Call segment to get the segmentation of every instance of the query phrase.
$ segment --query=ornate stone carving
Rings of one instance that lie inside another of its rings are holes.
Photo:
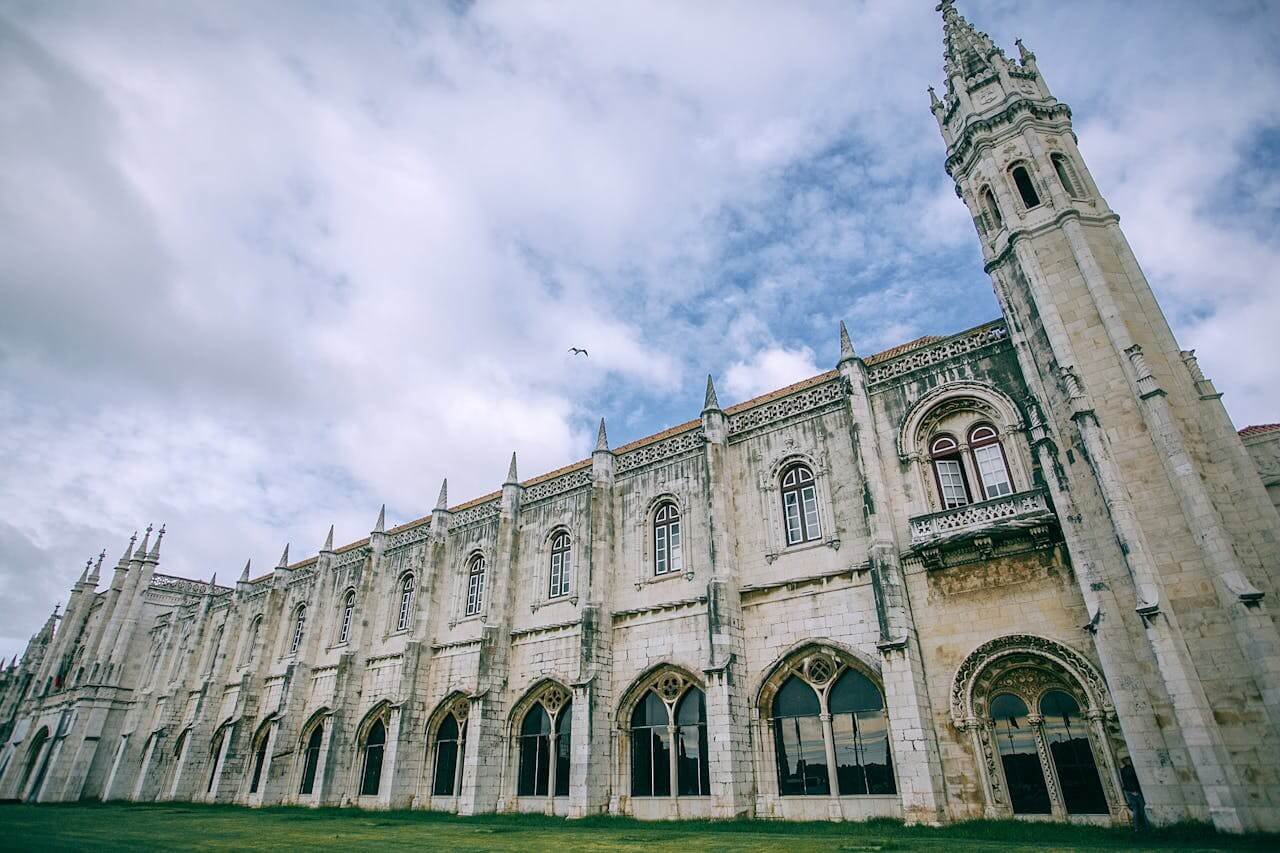
[[[1052,523],[1055,518],[1044,489],[1035,489],[910,519],[912,547],[936,549],[939,545],[971,538],[980,552],[984,550],[984,538],[986,557],[990,556],[992,546],[990,534],[1026,531],[1037,537],[1047,536],[1047,532],[1037,530]]]
[[[951,358],[969,353],[981,348],[1006,342],[1008,338],[1008,331],[1003,321],[998,321],[965,334],[953,337],[932,345],[924,346],[877,364],[868,370],[869,383],[874,384],[886,381],[920,369],[932,366]]]
[[[843,401],[844,391],[840,379],[833,377],[831,381],[816,385],[734,414],[729,417],[729,435],[736,435],[772,424],[779,421],[816,410]]]
[[[458,529],[470,525],[485,522],[497,518],[500,512],[500,498],[494,498],[488,501],[469,507],[454,514],[450,524],[450,529]]]
[[[650,464],[663,461],[696,450],[700,450],[706,441],[704,432],[699,426],[670,438],[648,444],[622,454],[616,460],[616,472],[621,473]]]
[[[523,496],[522,503],[526,505],[558,496],[565,493],[590,486],[592,473],[590,465],[535,484],[526,489]]]

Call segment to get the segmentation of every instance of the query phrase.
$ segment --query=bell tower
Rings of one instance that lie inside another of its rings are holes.
[[[1193,351],[1181,351],[1141,268],[1078,148],[1070,108],[1053,96],[1030,50],[1019,39],[1013,60],[959,13],[952,0],[941,0],[946,86],[942,98],[930,88],[931,107],[946,145],[946,169],[972,216],[989,273],[1031,394],[1024,404],[1040,477],[1053,497],[1089,622],[1082,630],[1082,644],[1092,643],[1114,697],[1119,728],[1155,820],[1210,819],[1223,830],[1276,829],[1277,818],[1262,805],[1279,785],[1280,697],[1280,641],[1272,608],[1280,557],[1280,523],[1216,392],[1197,367]]]

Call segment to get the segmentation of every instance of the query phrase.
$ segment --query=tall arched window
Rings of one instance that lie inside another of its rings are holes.
[[[949,435],[942,435],[933,439],[930,446],[930,453],[940,495],[945,509],[950,509],[966,505],[971,502],[963,467],[959,446],[955,439]]]
[[[1013,490],[1003,449],[996,431],[991,425],[981,424],[971,430],[969,436],[969,444],[980,479],[985,499],[992,499],[1012,494]]]
[[[568,595],[570,586],[571,541],[567,532],[561,531],[553,536],[551,544],[549,582],[548,597],[553,599]]]
[[[631,796],[639,797],[695,796],[709,796],[710,789],[705,700],[703,691],[675,673],[665,673],[645,691],[632,710],[630,725],[631,771]]]
[[[569,775],[571,756],[572,705],[571,700],[563,703],[554,715],[540,702],[535,702],[522,719],[519,741],[519,765],[517,787],[517,796],[546,796],[549,790],[554,790],[554,796],[567,796],[569,792]]]
[[[246,636],[246,642],[241,657],[241,666],[246,666],[251,664],[252,662],[260,631],[263,616],[259,615],[254,617],[250,624],[249,630]]]
[[[780,794],[785,795],[826,795],[830,793],[829,777],[822,724],[819,697],[812,687],[794,674],[785,682],[775,698],[773,708],[773,723]]]
[[[1014,814],[1051,814],[1050,798],[1038,755],[1035,734],[1028,718],[1029,714],[1026,703],[1019,697],[1006,693],[995,697],[991,702],[990,711],[995,737]]]
[[[18,793],[21,797],[24,789],[32,778],[33,773],[42,757],[45,745],[49,738],[49,729],[42,727],[32,739],[28,754],[26,766],[23,771],[22,779],[18,787]],[[38,776],[26,798],[31,800],[38,796],[39,788],[43,781]]]
[[[794,464],[784,470],[781,479],[781,493],[785,522],[787,545],[793,545],[822,538],[814,478],[811,470],[804,464]]]
[[[1069,814],[1107,814],[1109,810],[1079,704],[1073,696],[1063,690],[1051,690],[1042,697],[1039,704],[1043,722],[1043,735],[1053,760],[1065,807]]]
[[[980,194],[982,206],[991,224],[991,230],[997,230],[1003,227],[1003,218],[997,201],[990,187],[984,187]]]
[[[672,501],[664,501],[655,511],[653,521],[654,574],[658,576],[682,572],[683,568],[680,515],[679,510]]]
[[[485,581],[485,563],[482,555],[477,554],[469,562],[467,581],[467,593],[465,613],[468,616],[478,615],[482,611]]]
[[[311,795],[314,790],[315,781],[323,739],[324,729],[324,724],[322,720],[314,725],[306,739],[303,749],[303,763],[299,789],[299,795]]]
[[[466,727],[466,719],[458,717],[456,711],[449,711],[436,730],[434,746],[435,752],[432,793],[436,796],[451,796],[460,791],[462,769],[464,762]]]
[[[1028,210],[1040,205],[1040,200],[1032,180],[1026,167],[1022,165],[1015,165],[1011,171],[1011,175],[1024,205]]]
[[[218,731],[213,739],[209,760],[209,771],[206,788],[206,793],[211,793],[220,771],[223,744],[227,734],[227,727],[223,726]]]
[[[270,736],[270,725],[263,726],[254,754],[249,794],[254,794],[258,792],[262,782],[262,776],[267,755]]]
[[[362,766],[360,796],[375,796],[379,793],[386,739],[386,726],[380,717],[369,728],[362,751]]]
[[[301,604],[295,609],[294,628],[289,653],[293,654],[297,652],[300,646],[304,634],[306,614],[306,608],[305,604]]]
[[[215,668],[216,662],[220,649],[224,634],[224,626],[219,626],[216,631],[210,648],[209,655],[205,668],[205,675],[208,676],[212,674]]]
[[[1083,194],[1073,168],[1064,155],[1059,153],[1053,153],[1050,158],[1058,178],[1063,188],[1068,195],[1074,198],[1082,198]]]
[[[883,698],[872,682],[861,673],[847,668],[830,690],[828,698],[836,758],[839,792],[843,795],[873,794],[893,794],[896,790],[888,739],[888,732]]]
[[[356,595],[354,590],[349,590],[343,598],[340,617],[340,625],[338,635],[337,644],[341,645],[349,641]]]
[[[403,578],[400,585],[400,597],[396,631],[406,630],[410,624],[412,613],[412,606],[414,594],[415,578],[412,573],[408,573]]]

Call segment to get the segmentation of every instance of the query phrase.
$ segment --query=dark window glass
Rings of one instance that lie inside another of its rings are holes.
[[[1001,694],[991,702],[991,713],[995,736],[1003,767],[1013,809],[1016,814],[1047,814],[1051,812],[1049,796],[1036,745],[1034,733],[1028,721],[1028,709],[1022,700],[1010,694]]]
[[[206,788],[206,793],[210,793],[218,774],[222,746],[225,735],[225,729],[216,734],[210,754],[210,771],[208,777]]]
[[[837,780],[841,795],[876,794],[892,794],[896,792],[882,695],[873,683],[861,673],[847,668],[831,689],[828,701],[832,717],[833,737],[837,763]]]
[[[364,752],[364,764],[360,792],[360,796],[373,796],[379,793],[383,758],[385,749],[386,731],[383,721],[379,718],[372,726],[367,737]]]
[[[557,598],[568,594],[570,587],[571,546],[568,534],[562,532],[555,535],[552,542],[548,597]]]
[[[1016,166],[1012,171],[1012,176],[1024,205],[1029,209],[1037,206],[1041,203],[1037,192],[1026,168],[1022,166]]]
[[[572,705],[570,701],[561,710],[557,719],[557,732],[556,736],[557,748],[556,763],[555,796],[568,796],[570,783],[572,726]]]
[[[1109,810],[1103,790],[1085,724],[1079,706],[1074,697],[1063,691],[1050,691],[1039,702],[1044,721],[1042,731],[1052,756],[1067,811],[1072,814],[1107,814]]]
[[[522,796],[546,796],[548,789],[548,777],[550,761],[551,720],[541,704],[535,704],[526,714],[522,723],[520,741],[520,760],[517,795]]]
[[[779,787],[781,795],[824,795],[830,793],[823,735],[819,718],[816,714],[812,716],[783,717],[773,719]]]
[[[994,195],[989,188],[984,188],[982,192],[983,205],[991,221],[992,230],[997,230],[1003,226],[1003,218]]]
[[[812,715],[817,716],[820,712],[818,696],[808,684],[796,676],[790,676],[783,685],[774,700],[773,707],[773,713],[775,717]]]
[[[267,752],[269,736],[265,732],[261,739],[255,754],[253,771],[250,788],[250,793],[257,793],[261,781],[261,777],[265,762]]]
[[[313,794],[315,780],[323,735],[323,725],[315,725],[309,737],[305,748],[303,769],[299,793],[305,795]]]
[[[633,711],[631,735],[632,749],[632,796],[671,796],[670,769],[670,748],[667,728],[670,722],[666,704],[650,689]]]
[[[806,465],[793,465],[783,473],[781,481],[781,492],[785,521],[787,544],[791,545],[819,539],[822,535],[817,506],[814,476]]]
[[[472,559],[469,565],[466,606],[465,615],[470,616],[477,615],[481,612],[483,603],[485,580],[485,566],[483,558],[478,555]]]
[[[677,741],[677,791],[679,795],[692,795],[697,796],[710,794],[709,768],[705,700],[703,692],[695,687],[690,687],[682,697],[676,707]]]
[[[1082,193],[1078,190],[1076,182],[1073,178],[1073,170],[1063,156],[1059,154],[1053,154],[1051,159],[1056,172],[1062,186],[1068,195],[1077,198],[1082,197]]]
[[[459,758],[461,737],[466,729],[460,730],[454,715],[450,712],[441,723],[436,733],[436,753],[433,795],[450,796],[455,793],[455,783]]]

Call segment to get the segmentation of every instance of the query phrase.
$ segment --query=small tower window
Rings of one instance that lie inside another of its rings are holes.
[[[485,565],[482,555],[477,555],[469,562],[465,616],[471,616],[478,615],[481,611],[483,602]]]
[[[990,230],[994,231],[1003,227],[1003,219],[997,202],[992,190],[988,187],[984,187],[981,192],[982,205],[987,218],[990,224]]]
[[[1051,160],[1058,178],[1063,188],[1069,196],[1076,198],[1082,198],[1083,194],[1080,189],[1080,184],[1070,163],[1064,155],[1056,153],[1051,156]]]
[[[1025,166],[1019,165],[1011,169],[1011,174],[1024,206],[1029,209],[1039,206],[1041,202],[1028,172]]]
[[[552,538],[548,597],[554,599],[567,595],[569,591],[571,544],[568,533],[561,531]]]

